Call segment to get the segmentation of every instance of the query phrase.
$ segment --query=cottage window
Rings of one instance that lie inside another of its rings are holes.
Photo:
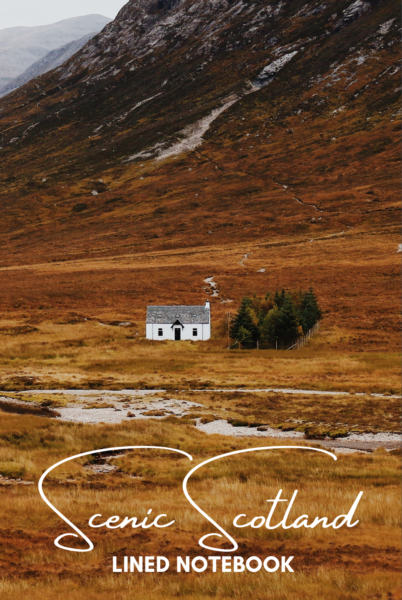
[[[197,336],[198,334],[198,330],[197,328],[193,328],[193,336]]]
[[[163,336],[163,330],[164,329],[160,328],[158,330],[158,335],[159,337]]]

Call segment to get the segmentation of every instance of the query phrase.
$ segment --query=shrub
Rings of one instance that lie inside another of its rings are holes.
[[[15,479],[20,478],[25,474],[25,470],[24,466],[18,464],[13,462],[0,462],[0,475],[4,477],[11,478]]]

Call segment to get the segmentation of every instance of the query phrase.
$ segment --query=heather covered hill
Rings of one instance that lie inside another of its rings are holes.
[[[233,208],[248,218],[250,204],[280,222],[274,229],[310,230],[312,217],[325,229],[393,217],[382,212],[393,207],[393,175],[397,177],[398,139],[396,116],[399,94],[399,18],[396,2],[352,3],[336,1],[326,5],[306,5],[296,1],[278,3],[179,2],[169,3],[136,0],[125,5],[118,17],[66,64],[1,100],[1,201],[4,210],[13,202],[3,224],[3,233],[24,229],[29,237],[37,235],[39,222],[56,222],[61,235],[84,228],[104,227],[106,211],[108,224],[122,221],[122,207],[141,223],[141,231],[156,227],[147,212],[159,208],[193,217],[195,201],[222,222]],[[84,197],[87,209],[78,220],[74,208]],[[104,179],[105,185],[95,190],[91,179]],[[91,192],[111,192],[94,200]],[[145,213],[137,207],[146,195]],[[63,199],[55,208],[54,196]],[[204,135],[205,142],[192,152]],[[211,184],[219,187],[219,199]],[[273,226],[266,221],[264,230]],[[176,157],[185,162],[171,162]]]
[[[326,3],[297,1],[211,2],[131,0],[111,23],[67,63],[0,100],[0,205],[2,212],[2,268],[9,269],[16,265],[65,261],[87,261],[87,282],[92,281],[91,260],[131,255],[167,256],[175,252],[175,266],[155,283],[155,289],[171,290],[175,301],[186,301],[186,294],[204,294],[203,278],[218,272],[239,271],[239,261],[249,250],[270,260],[270,248],[281,254],[273,279],[263,284],[252,273],[246,289],[241,289],[238,278],[227,296],[238,302],[244,293],[263,293],[274,286],[314,286],[323,305],[336,303],[336,310],[350,323],[361,320],[362,308],[339,302],[345,280],[351,281],[368,312],[368,321],[390,319],[390,332],[396,328],[397,296],[385,307],[380,303],[385,288],[395,295],[399,218],[399,175],[400,17],[398,4],[394,0],[372,2],[333,0]],[[212,266],[193,280],[190,253],[211,247]],[[100,304],[108,297],[114,307],[122,297],[106,285]],[[362,263],[346,253],[345,239],[361,251]],[[296,249],[299,267],[292,254],[292,271],[287,267],[290,246]],[[141,309],[148,299],[146,291],[135,299]],[[83,284],[70,283],[79,297]],[[6,293],[4,307],[12,301]]]

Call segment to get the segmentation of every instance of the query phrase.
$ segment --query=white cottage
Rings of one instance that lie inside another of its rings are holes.
[[[211,336],[211,325],[210,304],[208,300],[204,306],[148,306],[147,310],[146,333],[146,338],[150,340],[208,340]]]

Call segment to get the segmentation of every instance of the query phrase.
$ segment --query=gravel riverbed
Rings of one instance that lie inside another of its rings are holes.
[[[118,391],[102,390],[31,390],[28,395],[43,394],[49,395],[56,394],[71,397],[71,401],[65,406],[57,407],[58,419],[72,422],[90,424],[104,423],[116,424],[134,419],[160,419],[170,416],[182,417],[190,412],[207,410],[202,404],[171,398],[153,398],[152,396],[167,393],[163,390],[124,390]],[[350,434],[346,437],[333,440],[329,438],[325,440],[308,440],[309,443],[318,443],[335,449],[339,452],[346,451],[370,451],[381,446],[389,450],[401,447],[402,437],[397,433],[382,432],[375,433]],[[266,426],[262,432],[254,427],[235,427],[223,418],[207,423],[201,423],[200,419],[196,419],[196,428],[207,434],[217,434],[236,437],[252,437],[278,439],[306,440],[304,432],[286,431]],[[0,400],[6,401],[11,404],[38,406],[35,402],[23,402],[0,394]],[[282,390],[283,393],[310,393],[323,394],[328,392],[318,392],[302,390]],[[334,395],[345,394],[342,392],[329,392]],[[246,390],[235,390],[246,393]]]

